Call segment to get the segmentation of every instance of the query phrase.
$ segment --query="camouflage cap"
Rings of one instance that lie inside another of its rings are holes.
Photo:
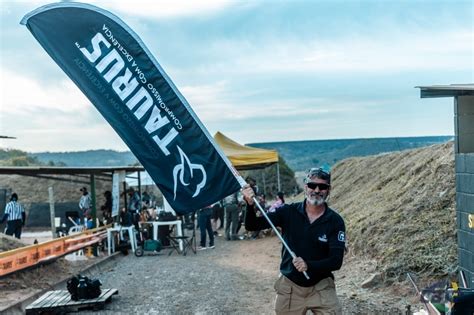
[[[322,167],[317,167],[319,168],[312,168],[308,170],[304,182],[306,183],[310,182],[311,178],[315,177],[318,178],[325,180],[330,184],[331,180],[331,175],[329,170]]]

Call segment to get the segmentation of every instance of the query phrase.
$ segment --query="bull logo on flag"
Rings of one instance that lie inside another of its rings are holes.
[[[174,199],[176,199],[176,193],[178,181],[178,177],[179,175],[179,180],[182,185],[187,186],[191,183],[186,183],[184,177],[186,173],[186,169],[188,169],[190,178],[194,178],[194,170],[199,170],[202,175],[202,180],[196,187],[195,192],[192,197],[196,197],[200,193],[201,189],[206,185],[207,176],[204,168],[202,165],[196,164],[191,163],[189,159],[179,146],[178,148],[181,158],[181,163],[175,166],[173,170],[174,186]]]

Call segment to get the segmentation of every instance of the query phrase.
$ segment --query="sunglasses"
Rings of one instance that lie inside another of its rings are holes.
[[[306,184],[308,188],[312,189],[313,190],[317,188],[319,188],[320,191],[324,190],[328,190],[330,186],[330,185],[323,183],[318,183],[310,182]]]

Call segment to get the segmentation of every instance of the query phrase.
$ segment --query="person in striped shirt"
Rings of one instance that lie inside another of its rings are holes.
[[[18,201],[18,196],[15,192],[11,195],[10,202],[6,203],[5,211],[0,223],[7,221],[7,227],[6,234],[12,236],[14,235],[16,238],[20,239],[21,237],[22,226],[24,226],[26,217],[25,211],[22,205]]]

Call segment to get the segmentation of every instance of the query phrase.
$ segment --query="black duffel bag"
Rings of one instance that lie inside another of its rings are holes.
[[[71,296],[71,300],[77,301],[79,300],[92,299],[96,298],[100,296],[101,292],[100,286],[102,285],[101,281],[97,279],[90,279],[87,277],[79,274],[73,277],[67,281],[67,289]]]

